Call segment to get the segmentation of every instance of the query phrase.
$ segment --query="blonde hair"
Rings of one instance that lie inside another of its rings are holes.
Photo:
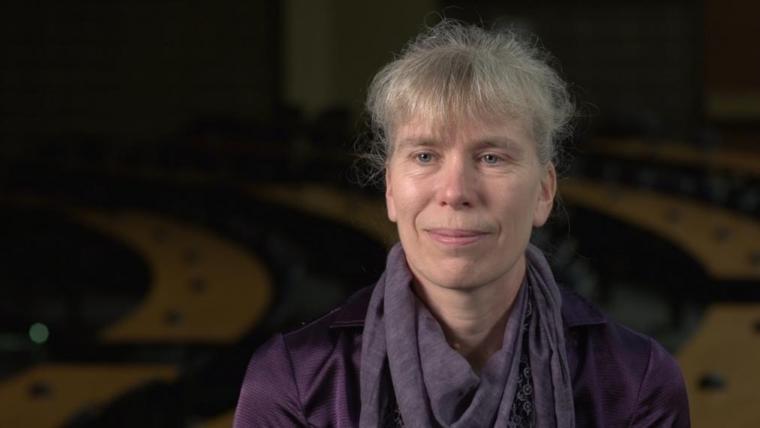
[[[366,105],[370,118],[374,136],[369,157],[379,174],[384,169],[386,160],[393,150],[391,140],[395,127],[412,118],[420,117],[441,123],[453,120],[486,120],[512,118],[524,120],[535,142],[539,160],[543,163],[557,160],[557,142],[567,131],[574,108],[565,83],[549,64],[549,55],[538,47],[535,38],[531,41],[510,30],[491,30],[450,20],[445,20],[429,28],[408,44],[399,57],[381,69],[370,83]]]

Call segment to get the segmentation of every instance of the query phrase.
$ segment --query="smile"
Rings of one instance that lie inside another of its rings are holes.
[[[475,230],[436,228],[431,229],[424,229],[434,241],[447,246],[463,246],[475,243],[486,237],[489,234],[486,232]]]

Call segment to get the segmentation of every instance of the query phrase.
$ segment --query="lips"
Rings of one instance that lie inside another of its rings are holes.
[[[486,237],[490,233],[480,230],[460,229],[438,228],[424,229],[434,241],[449,246],[462,246],[475,243]]]

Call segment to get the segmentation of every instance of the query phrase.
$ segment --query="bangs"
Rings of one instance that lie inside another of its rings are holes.
[[[532,116],[525,101],[525,96],[515,89],[521,86],[509,83],[499,86],[500,80],[488,78],[489,72],[485,63],[479,61],[466,51],[431,52],[400,66],[393,86],[388,88],[385,109],[387,113],[383,119],[386,124],[387,138],[392,139],[397,127],[414,120],[421,120],[431,124],[437,130],[465,121],[492,122],[508,119],[526,119]]]

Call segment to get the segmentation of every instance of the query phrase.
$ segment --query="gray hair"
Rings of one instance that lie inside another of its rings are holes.
[[[425,31],[407,45],[400,56],[380,70],[373,79],[369,88],[366,106],[370,117],[373,134],[369,155],[365,156],[373,165],[376,176],[384,170],[386,161],[393,149],[390,139],[395,127],[414,117],[421,117],[442,123],[457,119],[493,119],[516,118],[525,120],[534,139],[539,160],[543,163],[556,162],[558,153],[557,142],[567,133],[574,108],[565,83],[550,65],[548,54],[538,47],[536,39],[529,40],[510,30],[489,30],[451,20],[445,20]]]

